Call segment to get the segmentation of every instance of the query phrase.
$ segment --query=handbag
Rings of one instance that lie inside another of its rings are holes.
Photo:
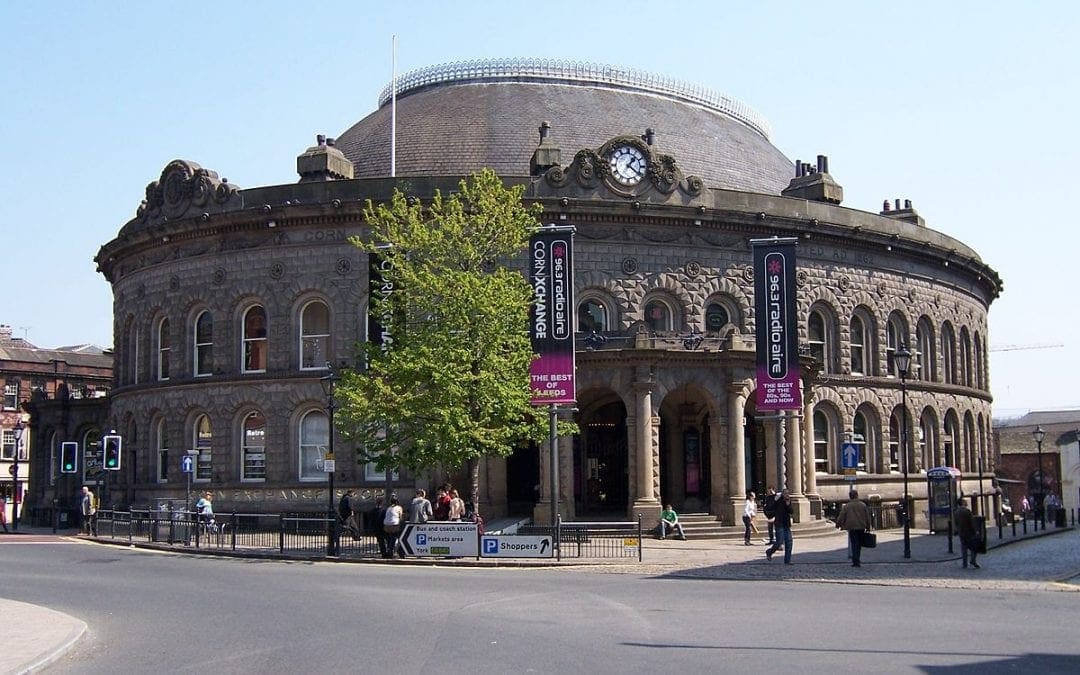
[[[877,545],[877,539],[876,534],[867,530],[865,530],[860,533],[860,545],[865,548],[875,548]]]

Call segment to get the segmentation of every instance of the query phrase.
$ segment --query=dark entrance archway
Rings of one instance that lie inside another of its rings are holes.
[[[579,423],[581,433],[574,438],[574,485],[575,511],[578,518],[585,518],[609,515],[624,516],[628,508],[627,438],[625,406],[618,399],[605,402],[582,413]]]

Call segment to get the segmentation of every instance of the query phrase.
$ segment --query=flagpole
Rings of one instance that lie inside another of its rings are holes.
[[[396,177],[396,35],[392,35],[392,68],[391,91],[391,136],[390,177]]]

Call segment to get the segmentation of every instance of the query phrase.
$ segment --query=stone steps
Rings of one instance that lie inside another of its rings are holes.
[[[700,539],[734,541],[743,541],[744,528],[741,522],[736,525],[725,524],[718,521],[715,515],[704,513],[679,514],[679,520],[688,539]],[[837,531],[831,521],[822,519],[799,523],[794,523],[792,531],[794,538],[824,536],[833,534]],[[753,536],[751,540],[759,543],[767,537],[768,528],[765,518],[759,514],[754,523],[760,531]]]

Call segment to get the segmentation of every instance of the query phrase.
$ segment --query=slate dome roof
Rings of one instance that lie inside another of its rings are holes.
[[[768,122],[744,104],[705,88],[635,70],[576,62],[526,59],[461,62],[424,68],[397,78],[396,176],[464,176],[488,166],[501,175],[528,175],[530,158],[539,141],[538,125],[545,120],[553,125],[548,140],[562,150],[562,165],[568,166],[577,150],[596,148],[617,135],[640,135],[648,128],[654,129],[656,151],[673,156],[685,175],[698,175],[707,187],[778,195],[794,175],[793,164],[770,142]],[[335,144],[354,163],[356,178],[386,177],[390,172],[390,86],[380,95],[380,107],[340,135]]]

